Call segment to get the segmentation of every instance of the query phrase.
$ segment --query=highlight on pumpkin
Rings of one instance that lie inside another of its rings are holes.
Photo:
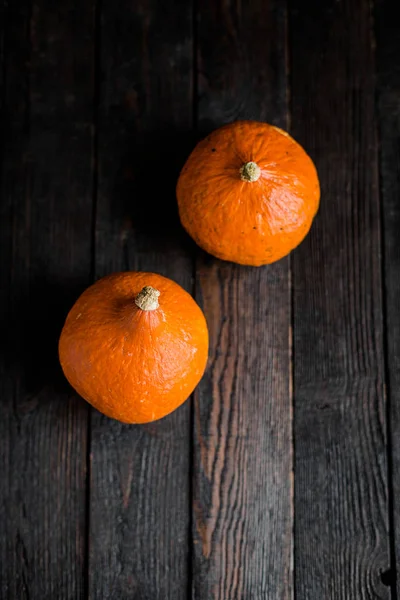
[[[316,168],[304,149],[286,132],[275,126],[255,121],[237,121],[217,129],[197,144],[185,164],[178,179],[176,192],[181,223],[188,233],[201,248],[218,258],[246,265],[258,266],[274,262],[287,255],[302,242],[309,230],[319,207],[320,189]]]
[[[74,389],[93,406],[105,415],[126,423],[146,423],[162,418],[178,408],[191,394],[203,375],[208,357],[208,330],[203,312],[192,297],[175,282],[158,274],[137,272],[114,273],[99,280],[85,291],[70,310],[60,336],[59,345],[59,358],[64,374]]]

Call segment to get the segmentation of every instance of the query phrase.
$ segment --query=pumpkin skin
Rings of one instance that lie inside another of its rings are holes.
[[[203,313],[191,296],[176,283],[158,274],[139,272],[124,272],[106,276],[87,289],[78,299],[68,315],[59,340],[59,358],[64,374],[74,389],[93,406],[107,416],[126,423],[145,423],[157,420],[172,412],[188,398],[200,380],[205,369],[208,355],[208,331]]]
[[[308,232],[319,206],[320,188],[316,169],[311,159],[297,142],[284,131],[269,124],[252,121],[237,121],[217,129],[196,146],[183,168],[177,182],[177,198],[180,217],[183,227],[200,247],[218,258],[246,265],[258,266],[276,261],[285,256],[301,242]]]

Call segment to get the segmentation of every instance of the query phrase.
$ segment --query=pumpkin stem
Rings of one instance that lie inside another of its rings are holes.
[[[135,298],[135,303],[141,310],[148,311],[156,310],[159,306],[158,297],[160,296],[160,292],[156,289],[150,286],[145,286],[138,294]]]
[[[250,162],[246,163],[240,168],[240,173],[242,181],[253,182],[257,181],[260,177],[261,171],[260,167],[254,162]]]

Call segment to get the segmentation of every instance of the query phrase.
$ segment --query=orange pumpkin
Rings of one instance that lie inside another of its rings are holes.
[[[250,121],[238,121],[217,129],[196,146],[182,170],[177,185],[177,197],[181,222],[189,234],[201,248],[219,258],[242,264],[258,266],[276,261],[286,255],[302,241],[308,232],[319,205],[320,191],[317,173],[313,162],[300,145],[283,130],[265,123]]]
[[[162,418],[180,406],[190,395],[201,378],[205,369],[208,353],[208,331],[203,313],[192,297],[176,283],[160,275],[140,272],[124,272],[110,275],[98,281],[83,293],[72,308],[68,315],[59,340],[59,358],[65,376],[76,391],[91,404],[105,415],[126,423],[146,423]]]

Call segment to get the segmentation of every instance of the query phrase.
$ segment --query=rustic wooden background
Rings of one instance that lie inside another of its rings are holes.
[[[0,5],[1,150],[0,283],[0,599],[32,600],[120,599],[151,600],[258,600],[395,599],[400,596],[400,383],[400,31],[395,0],[1,0]],[[63,378],[57,360],[57,340],[66,313],[81,291],[97,278],[116,270],[154,270],[175,279],[191,292],[204,309],[212,336],[208,371],[192,399],[170,417],[147,426],[126,426],[104,418],[75,395]],[[315,159],[322,185],[321,209],[309,237],[290,257],[265,268],[245,268],[218,261],[198,250],[182,231],[177,218],[174,190],[177,174],[198,138],[217,126],[240,117],[264,120],[288,129]]]

